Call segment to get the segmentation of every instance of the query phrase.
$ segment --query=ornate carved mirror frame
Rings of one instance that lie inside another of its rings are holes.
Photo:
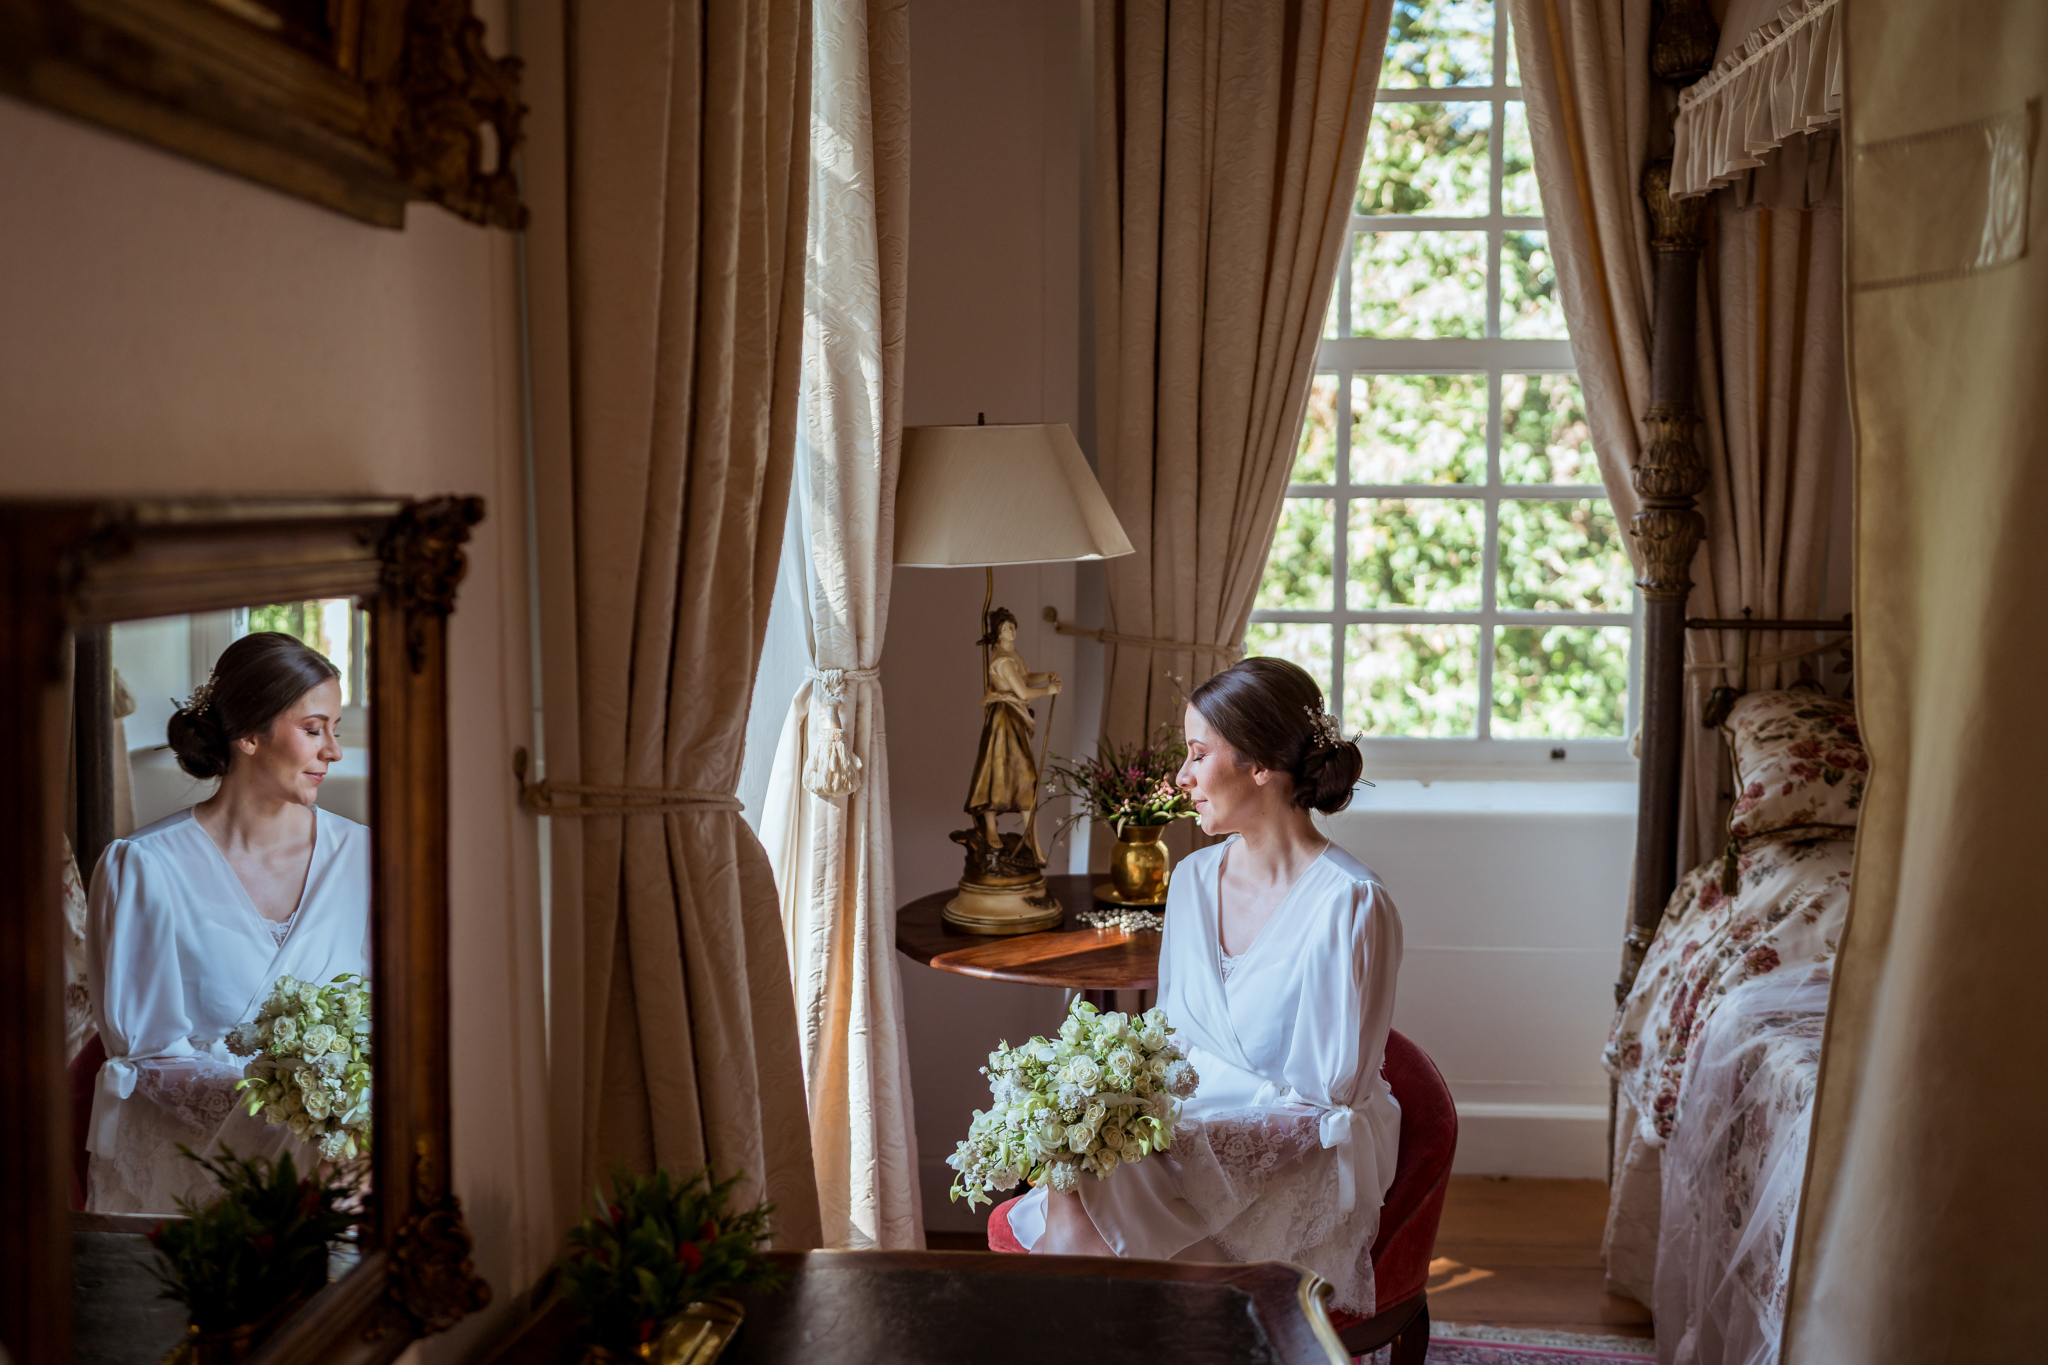
[[[259,1353],[262,1362],[382,1362],[489,1301],[468,1260],[470,1240],[450,1185],[446,676],[445,627],[465,565],[461,547],[483,512],[478,498],[402,499],[0,502],[0,1115],[0,1340],[15,1363],[71,1360],[72,1256],[69,1208],[70,1123],[65,1084],[60,886],[67,759],[70,747],[68,658],[73,629],[126,620],[297,599],[354,597],[370,615],[370,814],[373,833],[374,1186],[361,1263],[288,1320]]]
[[[273,0],[0,0],[0,90],[135,137],[377,225],[402,228],[407,200],[428,199],[474,222],[516,230],[525,224],[511,157],[521,135],[520,61],[490,56],[471,0],[329,0],[324,6]]]

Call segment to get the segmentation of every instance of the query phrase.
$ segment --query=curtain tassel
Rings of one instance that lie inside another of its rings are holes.
[[[815,795],[831,800],[857,792],[862,782],[863,760],[853,752],[845,734],[840,711],[848,681],[873,681],[879,677],[879,669],[813,669],[810,674],[813,689],[810,733],[813,738],[803,773],[804,787]]]

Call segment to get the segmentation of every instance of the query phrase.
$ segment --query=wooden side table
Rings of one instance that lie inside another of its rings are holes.
[[[1093,877],[1077,875],[1047,876],[1048,889],[1064,904],[1067,917],[1057,928],[1034,934],[1000,937],[967,934],[942,920],[943,906],[954,893],[951,889],[920,898],[899,909],[895,943],[903,953],[934,969],[994,980],[1077,990],[1103,1010],[1111,1008],[1114,991],[1156,992],[1161,934],[1150,930],[1136,933],[1088,928],[1079,921],[1078,912],[1098,908],[1092,894]]]

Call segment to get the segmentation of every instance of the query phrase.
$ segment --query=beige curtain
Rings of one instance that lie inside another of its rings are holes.
[[[1640,191],[1651,115],[1648,58],[1651,0],[1508,0],[1549,241],[1593,441],[1610,502],[1624,526],[1638,508],[1629,473],[1645,443],[1640,421],[1649,408],[1650,338],[1653,286],[1648,217]]]
[[[579,784],[634,793],[582,795],[583,803],[661,801],[663,813],[582,817],[584,1008],[582,1167],[586,1189],[612,1164],[747,1174],[740,1198],[774,1200],[779,1246],[816,1246],[819,1230],[792,996],[769,861],[730,799],[739,775],[745,714],[770,599],[791,472],[801,337],[810,50],[808,5],[796,0],[586,0],[568,10],[572,123],[570,213]]]
[[[1392,0],[1100,0],[1096,7],[1095,237],[1099,476],[1137,553],[1107,562],[1108,597],[1115,631],[1157,644],[1111,643],[1107,656],[1104,733],[1116,743],[1140,739],[1177,716],[1181,691],[1225,666],[1243,637],[1287,483],[1320,329],[1346,232]]]
[[[894,938],[896,901],[884,714],[878,674],[892,576],[894,503],[900,447],[909,171],[908,0],[815,0],[811,192],[803,371],[805,439],[799,454],[799,548],[812,679],[798,688],[782,732],[760,828],[774,864],[795,990],[824,1242],[834,1248],[922,1248],[923,1229],[900,981]]]
[[[1836,971],[1787,1330],[1787,1360],[1804,1365],[2039,1359],[2048,1336],[2042,1228],[2048,1225],[2048,1166],[2040,1159],[2048,1123],[2048,1018],[2039,1005],[2048,938],[2039,856],[2048,737],[2038,693],[2048,658],[2048,605],[2041,549],[2048,516],[2048,459],[2038,410],[2048,383],[2048,262],[2039,235],[2048,214],[2048,179],[2039,167],[2042,72],[2048,69],[2048,8],[2030,0],[1987,0],[1973,6],[1848,8],[1846,52],[1849,379],[1857,438],[1857,661],[1859,716],[1873,766],[1858,846],[1851,916]]]

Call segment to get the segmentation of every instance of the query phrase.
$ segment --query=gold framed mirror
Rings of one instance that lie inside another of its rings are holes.
[[[339,1231],[262,1330],[261,1361],[384,1361],[488,1302],[449,1176],[446,632],[480,499],[0,502],[0,1056],[0,1333],[9,1360],[84,1363],[180,1342],[184,1314],[147,1313],[144,1227],[155,1227],[176,1195],[199,1201],[219,1189],[176,1152],[177,1143],[263,1156],[291,1152],[340,1194]],[[285,1040],[229,1023],[271,1018],[281,975],[362,991],[346,1010],[329,998],[317,1047],[298,1045],[293,1064],[319,1062],[354,1101],[303,1096],[250,1105],[242,1081]],[[219,824],[231,796],[261,779],[305,839],[286,885],[267,885]],[[125,895],[179,870],[194,877],[177,935],[141,943]],[[171,961],[185,963],[182,989],[136,982]],[[209,716],[216,764],[192,737],[195,716]],[[168,1009],[174,1027],[135,1022]]]
[[[0,0],[0,90],[135,137],[377,225],[402,228],[407,200],[430,200],[473,222],[518,230],[526,222],[511,159],[522,133],[518,59],[492,57],[470,0]]]

